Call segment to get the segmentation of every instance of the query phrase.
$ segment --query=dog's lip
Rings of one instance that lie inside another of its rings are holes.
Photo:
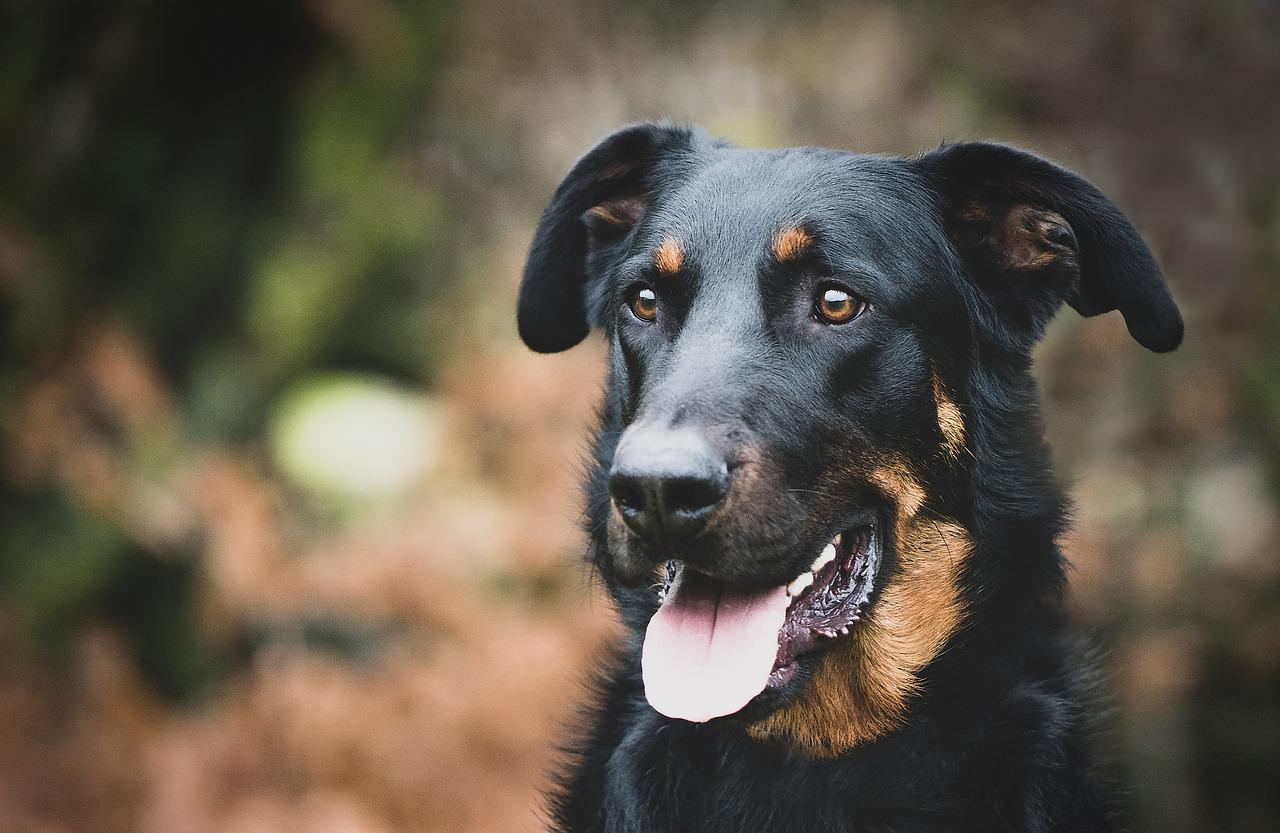
[[[827,526],[828,532],[820,538],[822,544],[812,544],[800,550],[811,554],[772,565],[765,571],[745,576],[714,561],[704,563],[681,557],[683,553],[673,552],[651,569],[660,583],[663,579],[666,566],[674,562],[689,570],[721,583],[727,588],[747,592],[757,591],[790,584],[815,568],[816,561],[828,547],[838,542],[842,535],[868,528],[876,539],[881,539],[882,520],[880,511],[873,509],[859,509],[842,516],[841,522]],[[807,537],[811,542],[816,536]]]
[[[790,599],[784,624],[778,635],[778,657],[773,671],[779,686],[789,682],[794,673],[781,673],[802,658],[847,635],[864,616],[874,600],[884,561],[879,513],[867,510],[852,515],[852,524],[844,528],[820,548],[807,567],[788,579],[778,579],[775,575],[760,581],[746,582],[725,580],[713,572],[676,560],[668,560],[658,567],[658,597],[660,602],[677,589],[686,571],[716,580],[727,589],[749,592],[785,585]]]
[[[882,538],[881,511],[872,509],[860,509],[843,516],[841,523],[828,526],[829,531],[822,538],[823,544],[811,544],[802,551],[814,554],[773,565],[767,571],[744,575],[713,561],[702,563],[683,558],[681,552],[670,552],[665,560],[659,561],[652,569],[660,591],[667,565],[675,563],[688,570],[721,583],[728,589],[751,592],[789,585],[815,569],[816,562],[828,547],[837,543],[842,535],[868,528],[879,543]]]
[[[844,531],[837,539],[839,543],[833,558],[827,549],[814,564],[822,563],[818,571],[810,573],[812,579],[803,580],[801,592],[793,594],[779,638],[779,648],[776,667],[781,668],[827,643],[849,635],[851,631],[866,615],[874,600],[884,562],[883,537],[877,524],[868,523]]]

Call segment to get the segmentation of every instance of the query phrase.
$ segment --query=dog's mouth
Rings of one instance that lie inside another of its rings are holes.
[[[659,608],[648,624],[642,655],[642,668],[647,700],[658,712],[671,717],[697,722],[737,713],[765,690],[783,687],[797,675],[800,659],[832,640],[847,636],[871,605],[882,561],[882,545],[876,522],[871,522],[842,531],[822,549],[807,569],[786,584],[759,590],[738,589],[673,560],[663,564]]]

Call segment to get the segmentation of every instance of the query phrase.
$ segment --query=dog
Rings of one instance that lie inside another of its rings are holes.
[[[1150,250],[1120,209],[1082,177],[1029,152],[983,141],[949,144],[909,159],[814,148],[748,150],[672,124],[641,124],[610,135],[578,161],[555,192],[533,236],[518,298],[518,334],[535,352],[562,352],[598,329],[608,343],[607,382],[585,488],[590,555],[625,624],[623,641],[599,675],[597,701],[549,806],[555,826],[564,833],[726,831],[1105,831],[1117,829],[1120,801],[1095,742],[1098,709],[1088,663],[1063,620],[1064,558],[1057,544],[1069,507],[1051,472],[1030,351],[1064,302],[1086,317],[1118,309],[1137,343],[1159,353],[1182,341],[1182,318]]]

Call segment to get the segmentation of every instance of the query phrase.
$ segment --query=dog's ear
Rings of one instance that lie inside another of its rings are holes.
[[[1135,228],[1114,204],[1082,177],[1028,152],[992,143],[948,144],[916,160],[942,202],[949,233],[974,280],[985,290],[1004,319],[1031,341],[1037,340],[1061,303],[1067,302],[1085,317],[1119,309],[1133,338],[1148,349],[1162,353],[1178,347],[1183,335],[1182,319],[1156,262]]]
[[[662,182],[658,164],[693,146],[694,134],[688,129],[665,125],[644,124],[625,128],[607,137],[577,162],[555,192],[538,225],[528,255],[519,294],[517,320],[519,335],[528,347],[539,352],[558,352],[578,344],[590,330],[587,277],[618,247],[641,220]]]

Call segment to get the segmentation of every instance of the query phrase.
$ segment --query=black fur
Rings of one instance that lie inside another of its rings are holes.
[[[1027,152],[992,144],[950,144],[916,159],[872,157],[819,149],[745,151],[678,127],[641,125],[608,137],[575,166],[544,213],[530,252],[519,301],[520,334],[532,349],[548,352],[571,348],[596,326],[610,342],[609,379],[586,490],[593,559],[617,604],[628,634],[602,678],[590,726],[552,803],[558,829],[575,833],[692,831],[1094,831],[1117,830],[1112,792],[1089,746],[1096,709],[1084,663],[1063,624],[1064,562],[1055,541],[1064,528],[1067,502],[1055,483],[1040,421],[1029,351],[1063,302],[1090,316],[1118,308],[1135,339],[1154,351],[1172,350],[1181,340],[1182,322],[1151,254],[1121,211],[1082,178]],[[924,668],[901,727],[832,759],[817,759],[781,741],[756,742],[744,726],[794,698],[814,669],[810,660],[793,686],[735,716],[697,725],[660,716],[646,702],[637,662],[644,629],[658,602],[643,577],[665,553],[629,537],[612,516],[607,481],[618,440],[636,422],[690,425],[715,440],[732,464],[755,471],[750,491],[730,500],[724,519],[679,555],[727,582],[761,587],[794,577],[851,512],[870,506],[891,516],[894,502],[858,473],[863,459],[906,459],[926,491],[925,515],[962,525],[974,543],[960,582],[968,617],[941,653]],[[810,318],[814,289],[832,280],[871,302],[865,315],[836,329]],[[934,373],[964,415],[964,453],[948,455],[935,412]],[[776,264],[767,251],[774,231],[798,223],[816,243],[794,263]],[[678,280],[653,275],[652,251],[668,235],[679,239],[686,257]],[[656,287],[661,303],[659,318],[647,325],[628,311],[628,291],[639,282]],[[1028,218],[1031,249],[1012,251],[1010,218]],[[584,211],[623,200],[622,221],[605,223]]]

